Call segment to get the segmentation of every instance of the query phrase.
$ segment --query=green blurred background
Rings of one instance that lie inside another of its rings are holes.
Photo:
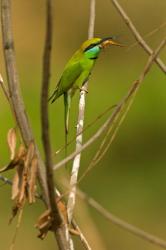
[[[149,232],[166,239],[166,155],[166,118],[165,114],[166,100],[166,79],[162,71],[154,64],[150,72],[143,83],[129,113],[109,151],[104,158],[86,177],[80,184],[81,189],[101,203],[106,208],[113,213],[131,223],[140,227]],[[14,0],[12,4],[13,24],[16,53],[22,92],[33,131],[39,146],[42,152],[41,136],[40,113],[41,64],[45,29],[44,19],[45,15],[45,1],[21,0]],[[124,96],[132,82],[137,78],[144,66],[148,56],[138,45],[130,49],[113,47],[103,52],[94,69],[89,86],[89,92],[87,96],[85,125],[89,123],[111,104],[116,104]],[[51,84],[50,91],[54,89],[66,62],[83,41],[87,39],[87,33],[89,13],[89,0],[81,0],[63,1],[54,1],[54,36],[53,43]],[[93,249],[98,250],[112,249],[117,250],[155,250],[160,249],[116,227],[105,219],[85,203],[77,199],[76,217],[79,224],[91,244]],[[146,34],[165,22],[166,0],[156,0],[120,0],[123,6],[142,35]],[[17,239],[15,250],[36,250],[57,249],[54,238],[50,233],[43,242],[36,237],[37,233],[34,225],[38,217],[44,209],[42,203],[38,202],[32,206],[26,206],[20,230]],[[126,45],[130,45],[135,41],[132,35],[112,5],[107,1],[99,0],[97,4],[95,32],[95,36],[104,37],[112,35],[118,35],[118,40]],[[16,221],[8,227],[8,220],[11,213],[10,186],[0,186],[1,203],[0,207],[1,249],[8,250],[16,225]],[[1,167],[8,162],[9,154],[6,141],[6,135],[9,129],[15,125],[9,106],[1,90],[0,93],[0,161]],[[50,105],[50,120],[52,144],[54,151],[64,144],[63,109],[63,99],[61,98],[54,105]],[[78,110],[78,93],[73,101],[70,125],[70,138],[74,136],[76,131],[75,127]],[[82,173],[98,147],[100,140],[83,153],[81,168]],[[148,44],[155,49],[166,33],[166,28],[162,28],[159,32],[147,39]],[[105,117],[85,133],[84,141],[90,137],[104,121]],[[5,75],[2,48],[2,44],[0,49],[1,63],[1,72],[5,80]],[[55,173],[59,180],[65,173],[65,170],[59,170]],[[166,62],[166,50],[159,56]],[[82,249],[81,243],[76,239],[77,249]],[[13,171],[4,175],[9,177],[13,176]],[[70,151],[74,151],[74,144],[70,146]],[[59,160],[65,155],[61,154],[55,161]]]

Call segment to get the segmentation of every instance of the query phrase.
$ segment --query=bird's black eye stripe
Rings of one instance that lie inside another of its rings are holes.
[[[84,53],[85,52],[99,44],[100,43],[95,43],[91,44],[86,48],[84,49]]]

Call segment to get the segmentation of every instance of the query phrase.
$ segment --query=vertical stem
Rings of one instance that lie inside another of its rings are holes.
[[[76,190],[76,186],[80,165],[81,153],[77,154],[79,155],[76,155],[73,161],[73,165],[72,170],[70,183],[71,189],[68,200],[67,208],[68,216],[69,223],[71,223],[74,208],[75,204]],[[77,132],[78,136],[76,138],[76,151],[80,149],[82,146],[82,140],[83,138],[82,133],[84,124],[85,104],[86,91],[88,87],[88,82],[87,81],[83,88],[86,90],[81,90],[80,95],[79,106],[79,110],[77,126]],[[90,15],[88,33],[88,38],[92,38],[94,36],[95,16],[95,8],[96,2],[95,0],[91,0],[90,3]]]
[[[2,33],[3,45],[4,55],[6,67],[6,71],[10,96],[9,96],[12,109],[15,114],[16,119],[21,135],[26,146],[28,146],[31,141],[34,140],[32,132],[26,112],[21,93],[20,92],[20,86],[18,74],[17,70],[15,54],[13,37],[11,23],[12,25],[11,16],[11,0],[1,0],[1,17]],[[47,194],[47,188],[45,180],[44,164],[43,163],[36,145],[36,152],[38,159],[39,164],[38,165],[38,171],[39,181],[43,191],[43,195],[46,202],[47,203],[48,203]]]
[[[58,245],[59,249],[65,250],[70,249],[70,239],[67,226],[64,223],[59,210],[57,206],[56,199],[56,195],[54,187],[54,182],[53,167],[51,155],[51,148],[49,131],[48,108],[48,94],[50,74],[51,55],[52,41],[52,0],[46,0],[46,28],[45,43],[43,57],[43,75],[42,82],[41,105],[41,114],[42,134],[42,138],[45,156],[46,177],[48,190],[49,204],[51,210],[52,220],[52,226]]]

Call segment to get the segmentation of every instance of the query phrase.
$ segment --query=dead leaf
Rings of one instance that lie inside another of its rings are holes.
[[[21,207],[19,204],[15,204],[12,209],[12,214],[9,220],[9,223],[10,225],[17,214],[20,210],[22,207],[23,209],[24,204],[24,202]]]
[[[63,217],[65,223],[68,224],[68,222],[67,209],[65,204],[61,199],[60,197],[57,197],[56,200],[57,205],[60,212]]]
[[[35,202],[35,197],[36,185],[37,173],[38,163],[37,156],[35,155],[32,160],[29,174],[28,185],[28,199],[30,204]]]
[[[34,149],[34,144],[32,141],[29,145],[24,161],[24,168],[23,170],[21,183],[19,197],[18,202],[21,204],[23,202],[26,195],[28,181],[28,177],[30,172],[30,168],[33,156],[34,156],[34,152],[35,148]]]
[[[11,160],[9,164],[5,166],[1,169],[0,168],[0,173],[7,171],[14,168],[18,165],[22,163],[24,160],[25,155],[26,151],[24,146],[22,145],[20,145],[18,152],[15,156],[13,160]]]
[[[25,161],[25,168],[29,168],[30,165],[35,152],[35,149],[34,144],[32,141],[29,145],[26,156]]]
[[[38,235],[38,236],[40,239],[44,239],[46,236],[49,230],[51,230],[51,226],[52,222],[51,212],[49,208],[48,210],[47,210],[39,217],[36,225],[34,226],[41,232]]]
[[[12,183],[12,194],[11,198],[12,200],[16,200],[18,198],[20,190],[21,183],[23,171],[23,165],[18,165],[20,166],[17,166],[15,175],[14,175]]]
[[[16,130],[14,128],[10,128],[12,129],[9,129],[7,136],[7,140],[10,152],[10,159],[13,160],[15,156],[16,142],[16,138],[17,140],[16,135]]]

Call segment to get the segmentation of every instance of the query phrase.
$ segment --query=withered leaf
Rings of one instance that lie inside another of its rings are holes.
[[[33,159],[32,159],[29,173],[28,184],[28,197],[29,203],[33,203],[35,202],[35,198],[36,184],[37,172],[38,162],[37,157],[38,156],[34,155]]]
[[[10,128],[12,129],[9,129],[7,136],[7,140],[10,152],[10,159],[13,160],[15,156],[16,142],[16,138],[17,140],[16,135],[16,130],[14,128]]]
[[[44,239],[46,236],[49,230],[51,230],[51,226],[52,222],[51,212],[49,208],[48,210],[47,210],[43,213],[42,214],[38,219],[37,224],[35,226],[40,232],[38,236],[39,238]]]
[[[17,214],[24,205],[24,203],[21,204],[21,205],[17,203],[12,207],[12,214],[10,220],[9,218],[9,223],[10,225]]]
[[[30,168],[33,156],[34,156],[34,152],[35,148],[34,149],[34,144],[32,141],[29,145],[24,161],[24,167],[22,175],[20,190],[18,201],[21,205],[24,200],[26,196],[27,187],[29,172],[30,172]]]
[[[25,168],[29,168],[33,157],[35,152],[35,149],[34,144],[32,141],[29,145],[29,147],[28,147],[26,156],[25,161]]]
[[[14,174],[12,185],[12,194],[11,198],[12,200],[16,200],[19,194],[20,190],[21,183],[22,179],[23,169],[23,164],[22,166],[21,164],[17,166],[15,176]]]
[[[0,173],[1,173],[14,168],[18,165],[21,163],[19,162],[23,162],[25,155],[25,147],[22,145],[20,145],[18,152],[15,156],[13,160],[11,160],[9,164],[5,166],[1,169],[0,168]]]
[[[61,197],[57,197],[56,200],[57,205],[60,212],[63,217],[65,223],[68,224],[68,220],[67,211],[66,205],[64,203],[60,198]]]

